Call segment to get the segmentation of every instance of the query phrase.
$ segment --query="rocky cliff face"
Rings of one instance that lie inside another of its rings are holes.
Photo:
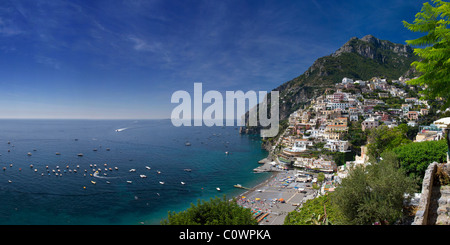
[[[285,83],[274,89],[280,93],[280,121],[286,119],[290,114],[304,105],[309,103],[311,100],[324,92],[326,88],[333,87],[335,83],[341,82],[342,78],[347,77],[355,79],[367,80],[376,76],[381,76],[391,79],[397,79],[401,76],[413,76],[415,71],[411,69],[410,64],[417,59],[413,52],[412,48],[406,45],[393,43],[389,41],[378,39],[370,34],[360,39],[353,37],[341,47],[329,56],[322,57],[318,59],[301,75]],[[248,128],[247,132],[254,134],[259,132],[259,127]]]
[[[367,35],[360,39],[353,37],[346,43],[334,53],[330,56],[337,57],[344,53],[356,53],[362,56],[373,60],[377,60],[380,64],[385,64],[392,54],[388,52],[382,52],[385,51],[389,51],[402,57],[410,57],[413,53],[413,49],[409,46],[400,44],[396,44],[389,41],[383,40],[378,39],[371,35]]]

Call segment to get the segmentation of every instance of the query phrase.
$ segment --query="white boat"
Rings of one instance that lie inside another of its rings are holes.
[[[10,180],[8,180],[8,183],[12,183],[12,181]]]
[[[147,176],[145,175],[140,175],[141,178],[147,178]]]
[[[118,167],[114,167],[115,170],[118,170]]]
[[[97,183],[95,181],[91,181],[91,183],[95,185]]]
[[[137,170],[135,169],[130,169],[129,172],[135,172]]]
[[[28,152],[27,155],[30,156],[33,154],[30,152]]]
[[[164,182],[160,181],[159,183],[162,185],[164,185]]]
[[[161,174],[162,173],[158,170],[157,169],[157,174]]]
[[[151,167],[147,166],[144,167],[149,170],[151,169]]]
[[[191,146],[191,143],[190,142],[186,142],[185,145],[186,146]]]
[[[128,181],[130,180],[126,181],[127,183],[131,184],[132,182],[133,181]]]
[[[81,153],[77,154],[77,156],[82,157],[83,155],[84,154]]]
[[[218,186],[216,189],[217,191],[221,191],[221,190]]]
[[[181,181],[181,184],[184,185],[186,185],[184,184],[186,183]]]

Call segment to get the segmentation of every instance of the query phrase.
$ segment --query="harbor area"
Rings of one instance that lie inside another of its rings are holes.
[[[255,219],[257,220],[260,225],[282,225],[287,214],[295,209],[304,202],[315,197],[317,191],[312,188],[311,182],[306,182],[300,181],[299,175],[296,170],[290,170],[286,171],[280,171],[274,172],[272,176],[267,180],[237,197],[237,202],[240,206],[251,209]]]

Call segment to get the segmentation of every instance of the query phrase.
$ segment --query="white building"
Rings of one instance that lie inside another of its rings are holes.
[[[349,152],[349,143],[348,141],[336,140],[328,140],[326,144],[325,143],[324,148],[329,150],[333,152]]]
[[[309,146],[313,146],[313,142],[306,139],[296,139],[292,148],[292,151],[297,152],[301,152],[307,150],[308,145]]]
[[[344,77],[342,80],[342,84],[353,84],[353,79],[349,79],[351,78]]]

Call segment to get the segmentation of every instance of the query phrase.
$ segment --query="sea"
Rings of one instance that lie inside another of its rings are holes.
[[[258,161],[267,156],[267,152],[261,149],[261,140],[259,136],[240,135],[237,127],[228,126],[224,127],[174,127],[170,120],[61,120],[27,119],[1,119],[0,127],[0,225],[134,225],[145,224],[156,225],[166,218],[169,211],[179,212],[188,208],[199,200],[208,200],[215,197],[231,198],[240,194],[245,190],[234,188],[235,184],[251,187],[271,176],[267,173],[253,173],[253,169],[258,167]]]

